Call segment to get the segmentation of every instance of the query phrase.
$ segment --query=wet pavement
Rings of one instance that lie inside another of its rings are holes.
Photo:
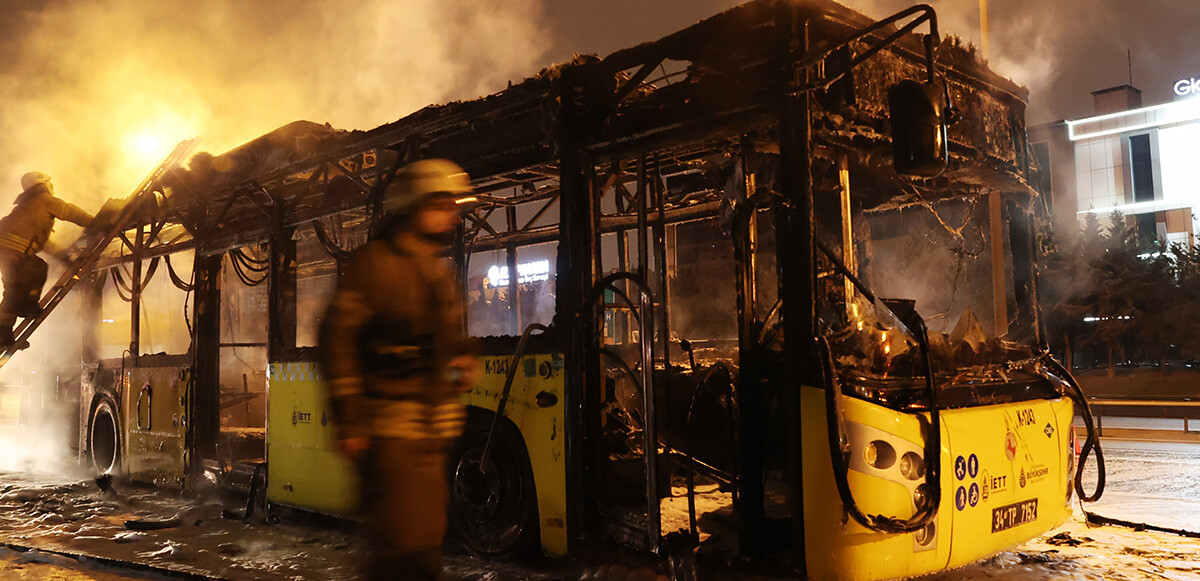
[[[29,548],[70,556],[83,556],[131,562],[154,568],[203,578],[340,580],[354,577],[354,565],[365,554],[360,540],[350,533],[280,522],[267,512],[242,521],[232,517],[237,509],[216,500],[163,489],[136,487],[127,483],[110,484],[105,491],[93,479],[75,480],[66,477],[0,472],[0,542],[10,547]]]
[[[119,581],[127,579],[166,580],[173,578],[154,573],[133,571],[126,567],[114,567],[86,559],[82,560],[55,554],[36,551],[16,551],[0,547],[0,578],[9,581]]]
[[[341,581],[355,579],[366,554],[364,543],[347,522],[311,521],[293,512],[281,515],[260,509],[248,519],[236,518],[245,510],[234,503],[177,491],[139,486],[127,482],[105,483],[104,489],[93,479],[73,479],[67,476],[0,471],[0,545],[12,555],[44,567],[43,561],[92,573],[93,577],[64,575],[61,579],[225,579]],[[561,579],[580,569],[568,563],[543,563],[538,567],[482,562],[463,555],[449,555],[444,568],[449,580],[515,581],[521,579]],[[19,578],[4,576],[6,570],[0,564],[0,579]]]
[[[347,580],[356,578],[356,567],[365,557],[364,544],[348,523],[314,522],[289,514],[259,510],[248,519],[237,519],[244,507],[215,493],[204,495],[140,486],[125,482],[107,483],[61,467],[57,472],[0,470],[0,548],[0,579],[116,580],[121,579]],[[1075,517],[1060,529],[986,561],[925,578],[930,581],[969,579],[1200,579],[1200,539],[1117,527],[1088,525],[1077,508]],[[1109,517],[1189,530],[1200,530],[1200,445],[1105,441],[1108,481],[1104,499],[1086,509]],[[598,565],[623,560],[609,555],[588,562],[544,560],[533,565],[488,563],[462,556],[447,556],[445,569],[448,579],[458,581],[575,580]],[[714,488],[712,502],[700,501],[701,508],[724,504]],[[711,571],[701,576],[702,580],[731,578]],[[751,575],[737,575],[738,579],[766,579]]]

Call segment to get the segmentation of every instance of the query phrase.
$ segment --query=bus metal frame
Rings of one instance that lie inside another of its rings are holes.
[[[927,48],[909,27],[872,29],[870,19],[826,0],[755,0],[652,43],[561,65],[481,99],[430,107],[369,131],[345,132],[299,121],[217,157],[232,168],[214,178],[193,168],[177,170],[157,185],[159,203],[146,209],[91,275],[80,404],[80,451],[87,457],[97,453],[93,432],[111,422],[118,427],[112,462],[132,477],[186,486],[233,471],[221,425],[221,349],[238,347],[221,340],[222,264],[230,250],[259,245],[267,250],[261,280],[267,286],[267,421],[263,433],[267,469],[247,476],[264,484],[269,501],[340,514],[354,506],[351,497],[329,503],[288,502],[295,485],[278,480],[271,468],[273,434],[311,423],[315,432],[285,446],[334,471],[351,469],[332,449],[323,402],[289,409],[277,399],[292,385],[320,385],[314,346],[297,346],[298,313],[297,299],[298,242],[318,244],[335,264],[348,257],[347,232],[368,233],[379,218],[383,191],[404,162],[431,157],[452,158],[473,176],[478,201],[468,207],[452,254],[466,290],[469,256],[488,250],[505,250],[510,297],[519,297],[516,249],[543,242],[558,242],[554,279],[555,313],[547,339],[531,353],[562,357],[554,425],[561,454],[561,490],[539,489],[540,503],[564,514],[540,514],[541,544],[548,553],[575,553],[582,542],[606,535],[654,552],[662,549],[656,394],[680,344],[672,338],[667,226],[719,215],[731,192],[700,185],[713,161],[743,160],[767,148],[780,159],[781,181],[775,195],[756,197],[751,175],[743,205],[752,217],[769,208],[778,238],[778,298],[785,307],[782,375],[763,354],[757,229],[734,228],[738,367],[726,404],[738,406],[734,483],[742,554],[779,554],[764,506],[764,383],[822,388],[827,382],[817,355],[818,251],[814,231],[814,164],[849,163],[856,171],[887,175],[887,87],[898,80],[925,78]],[[981,174],[997,188],[1022,192],[1030,164],[1024,139],[1024,90],[988,71],[962,48],[942,42],[940,77],[954,103],[963,103],[964,120],[949,129],[951,164],[955,169],[937,187]],[[603,343],[604,288],[622,296],[644,289],[620,316],[646,325],[637,342],[642,385],[644,506],[641,521],[616,518],[597,506],[602,417],[610,354]],[[140,346],[140,290],[160,258],[193,251],[193,279],[175,283],[192,295],[191,345],[185,354],[147,355]],[[105,276],[130,267],[131,345],[125,357],[101,359],[98,325]],[[784,467],[791,510],[788,567],[824,576],[831,570],[808,562],[805,481],[818,459],[805,457],[798,442],[790,446]],[[789,434],[824,431],[824,421],[813,420],[811,395],[797,390],[784,401]],[[518,308],[509,308],[508,338],[491,340],[497,369],[511,353],[523,322]],[[530,398],[532,386],[497,391],[467,396],[486,413],[504,398]],[[616,267],[625,278],[606,278],[603,237],[618,232]],[[303,497],[353,495],[353,481],[339,480],[335,488]],[[902,569],[834,573],[867,578],[915,572]],[[531,219],[517,220],[516,206],[534,207]],[[1018,292],[1032,293],[1032,278],[1018,281]],[[490,219],[499,208],[504,210],[503,229]],[[542,445],[524,436],[530,457]]]

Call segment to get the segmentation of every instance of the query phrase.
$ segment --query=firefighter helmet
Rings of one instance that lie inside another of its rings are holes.
[[[391,213],[409,213],[430,197],[441,194],[455,196],[470,193],[472,189],[469,177],[461,167],[453,162],[443,159],[427,159],[411,163],[399,170],[385,193],[384,204],[384,211]]]
[[[23,191],[27,191],[36,185],[41,184],[45,184],[49,185],[51,182],[51,177],[42,172],[36,171],[32,171],[25,174],[21,177],[21,184]]]

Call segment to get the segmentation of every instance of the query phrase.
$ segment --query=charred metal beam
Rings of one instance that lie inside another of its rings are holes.
[[[606,117],[618,108],[622,101],[641,85],[644,80],[665,60],[665,54],[660,54],[650,57],[641,67],[637,72],[632,75],[625,83],[614,92],[609,102],[604,105],[599,111],[601,118]]]
[[[145,235],[145,225],[138,225],[132,252],[134,256],[133,269],[130,284],[131,333],[130,337],[129,353],[135,367],[137,364],[137,360],[140,354],[140,341],[142,269],[142,262],[144,258],[141,252]]]
[[[494,237],[501,237],[500,233],[494,229],[487,220],[487,216],[480,217],[475,212],[467,213],[465,217],[478,227],[486,231]],[[491,211],[487,213],[490,215]]]
[[[194,297],[193,301],[194,323],[192,334],[191,352],[193,359],[192,387],[188,391],[190,419],[187,426],[188,472],[193,475],[198,474],[203,459],[216,457],[216,445],[220,430],[219,398],[220,384],[219,344],[220,336],[220,275],[223,258],[222,254],[208,256],[197,254],[194,259]]]
[[[318,240],[324,250],[339,263],[349,260],[351,255],[351,251],[343,249],[332,240],[325,228],[324,224],[318,220],[312,220],[311,225]]]
[[[792,171],[781,171],[781,192],[784,204],[776,204],[778,247],[788,250],[777,254],[779,277],[779,298],[783,305],[784,352],[787,385],[794,386],[789,399],[789,466],[790,470],[789,495],[792,523],[791,558],[798,569],[805,570],[806,560],[804,529],[803,458],[801,447],[803,422],[799,388],[805,385],[816,386],[819,369],[815,346],[817,316],[815,310],[817,301],[815,266],[814,200],[811,147],[813,98],[811,93],[791,94],[789,88],[809,82],[809,72],[790,62],[780,68],[786,75],[780,88],[785,92],[779,122],[781,166]],[[778,22],[783,54],[789,54],[797,50],[808,52],[810,43],[807,19],[800,21],[796,12],[784,10]]]
[[[733,243],[736,278],[736,299],[739,355],[737,373],[739,410],[750,410],[756,414],[761,407],[762,374],[760,358],[761,346],[758,338],[759,328],[756,286],[757,230],[757,209],[753,201],[756,188],[754,172],[743,170],[747,200],[736,207],[733,222]],[[739,494],[744,494],[747,485],[743,483],[746,457],[753,457],[748,468],[761,472],[761,460],[759,456],[762,445],[762,432],[755,427],[742,424],[737,457],[741,456],[741,462],[735,461],[735,483],[739,492],[738,509],[747,514],[747,500]],[[752,142],[744,137],[741,154],[742,168],[749,168],[749,155],[753,148]],[[752,485],[758,486],[762,476],[747,481]],[[764,515],[754,508],[753,518],[763,519]],[[761,497],[755,497],[751,501],[761,503]],[[743,534],[743,545],[747,535]]]
[[[506,247],[506,266],[508,270],[508,304],[510,319],[510,334],[515,335],[521,334],[522,324],[520,317],[520,308],[519,277],[516,246],[510,243]],[[505,209],[507,232],[515,232],[517,227],[516,208],[508,205]]]
[[[329,164],[335,168],[346,177],[350,179],[362,192],[370,194],[375,187],[369,184],[356,172],[349,170],[340,163]]]
[[[657,220],[652,227],[656,246],[656,259],[659,270],[659,300],[661,304],[659,311],[660,320],[658,322],[664,368],[669,370],[671,366],[669,322],[670,306],[669,276],[667,260],[666,226],[665,207],[667,194],[665,181],[662,176],[658,157],[654,156],[655,175],[652,182],[657,214]]]
[[[471,243],[471,251],[476,252],[501,249],[508,245],[523,246],[559,240],[560,225],[552,225],[543,227],[527,229],[476,240]],[[667,209],[664,214],[667,224],[683,222],[713,217],[718,213],[720,201],[709,201],[676,208]],[[635,230],[638,223],[638,215],[624,214],[616,216],[601,216],[599,220],[599,232],[603,234]],[[659,217],[647,218],[647,224],[654,225],[660,222]],[[467,231],[468,239],[471,231]]]
[[[529,230],[533,224],[543,216],[549,209],[553,205],[558,202],[559,198],[555,197],[549,199],[521,228],[521,230]]]
[[[601,381],[598,333],[594,326],[598,314],[594,306],[585,311],[586,295],[593,283],[592,275],[596,258],[588,226],[593,222],[591,202],[592,164],[580,144],[580,110],[577,67],[566,67],[561,72],[555,89],[560,109],[556,143],[559,160],[562,201],[560,205],[561,242],[558,246],[555,325],[565,330],[565,366],[579,371],[566,374],[564,389],[565,422],[564,427],[567,473],[566,484],[568,515],[568,545],[571,550],[586,536],[596,519],[596,471],[599,460],[600,409]]]
[[[297,307],[296,303],[297,283],[297,245],[292,235],[294,230],[282,226],[282,210],[273,217],[275,224],[269,246],[270,251],[268,269],[268,322],[269,328],[268,361],[279,361],[282,351],[296,347]]]
[[[196,239],[189,239],[187,240],[149,247],[138,254],[141,258],[152,258],[189,250],[196,247]],[[133,263],[137,259],[132,255],[124,255],[122,256],[111,257],[98,261],[94,268],[99,271],[108,269],[118,265]]]

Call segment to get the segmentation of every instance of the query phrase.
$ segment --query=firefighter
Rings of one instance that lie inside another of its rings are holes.
[[[86,228],[92,222],[92,216],[77,206],[55,197],[51,178],[43,172],[31,171],[21,177],[23,191],[14,202],[15,208],[6,216],[0,219],[0,277],[3,283],[3,298],[0,302],[0,349],[14,344],[13,327],[18,317],[31,318],[40,314],[39,300],[47,275],[48,264],[37,255],[47,244],[56,219],[62,219]],[[17,346],[25,349],[27,343]]]
[[[469,178],[458,165],[446,160],[432,159],[412,163],[400,170],[384,195],[385,218],[376,238],[353,253],[322,323],[321,352],[341,452],[358,463],[362,486],[362,511],[372,552],[368,579],[441,579],[441,546],[447,523],[446,457],[465,420],[465,408],[458,396],[474,384],[479,372],[463,327],[463,305],[453,277],[441,257],[460,220],[455,198],[471,191]]]

